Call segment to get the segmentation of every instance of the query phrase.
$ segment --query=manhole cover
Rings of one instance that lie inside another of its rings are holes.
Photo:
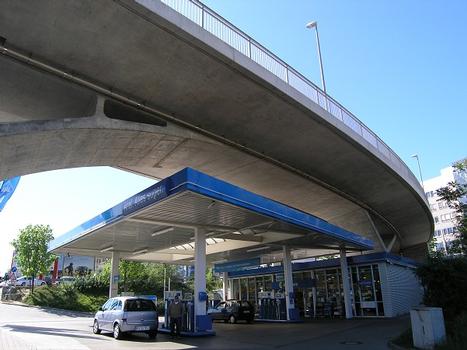
[[[360,341],[343,341],[341,342],[340,343],[340,344],[347,345],[359,345],[364,343]]]

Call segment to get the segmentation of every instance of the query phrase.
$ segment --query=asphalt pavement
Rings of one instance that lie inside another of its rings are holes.
[[[31,307],[15,304],[0,303],[0,350],[89,350],[124,349],[251,349],[259,350],[266,349],[275,349],[352,350],[379,350],[388,349],[386,342],[409,327],[409,318],[385,319],[325,320],[319,320],[297,324],[259,323],[250,324],[242,323],[235,324],[213,323],[217,336],[198,338],[185,338],[173,340],[168,335],[159,334],[156,340],[151,340],[145,335],[130,335],[122,340],[114,340],[110,333],[98,335],[92,333],[92,314],[44,308]]]

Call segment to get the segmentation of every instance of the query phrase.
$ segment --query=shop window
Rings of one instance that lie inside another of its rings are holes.
[[[382,296],[381,287],[381,283],[379,273],[378,265],[373,265],[373,273],[374,283],[375,289],[376,301],[381,302],[383,301]]]
[[[264,287],[265,291],[271,291],[272,289],[272,276],[270,275],[268,276],[264,276]]]
[[[258,292],[256,293],[265,291],[264,284],[264,280],[263,276],[260,276],[256,277],[256,290]]]
[[[240,288],[241,294],[240,296],[241,300],[248,300],[248,278],[244,278],[240,279]]]
[[[248,289],[249,301],[254,304],[256,305],[257,300],[256,285],[255,279],[254,277],[248,279]]]
[[[233,279],[232,282],[232,298],[235,299],[240,299],[240,286],[239,279]]]

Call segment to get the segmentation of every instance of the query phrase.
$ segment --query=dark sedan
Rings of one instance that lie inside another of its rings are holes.
[[[210,315],[213,320],[222,320],[225,322],[235,323],[239,320],[244,320],[250,323],[254,320],[254,307],[249,301],[229,300],[224,302],[219,303],[216,308],[212,308],[208,310],[208,315]]]

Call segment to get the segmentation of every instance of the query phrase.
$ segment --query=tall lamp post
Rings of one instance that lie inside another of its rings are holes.
[[[420,179],[423,190],[425,190],[424,188],[424,184],[422,174],[420,163],[419,157],[418,154],[413,154],[412,156],[411,154],[411,158],[415,158],[417,161],[419,172]]]
[[[311,21],[313,22],[309,22],[306,26],[306,28],[311,29],[315,28],[316,35],[317,47],[319,60],[320,66],[320,72],[323,90],[326,95],[326,86],[324,77],[324,73],[322,59],[320,45],[320,44],[317,21]]]

